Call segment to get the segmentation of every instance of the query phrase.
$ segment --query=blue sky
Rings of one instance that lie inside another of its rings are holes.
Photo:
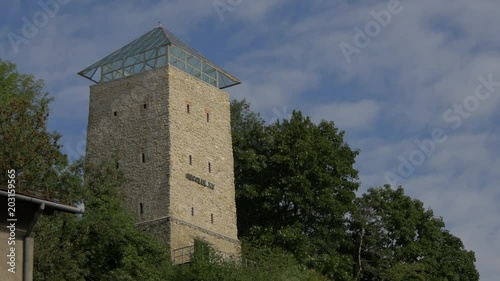
[[[158,22],[242,81],[241,85],[227,89],[233,99],[246,98],[267,122],[289,116],[294,108],[300,110],[317,121],[323,119],[332,120],[345,132],[350,145],[361,150],[356,166],[360,172],[362,191],[391,181],[404,186],[408,194],[421,200],[445,220],[448,229],[463,240],[467,249],[475,251],[482,280],[495,281],[500,274],[500,188],[500,145],[500,110],[500,71],[496,65],[500,54],[500,2],[491,0],[424,0],[353,1],[243,0],[99,1],[43,0],[53,4],[47,12],[37,1],[14,0],[4,4],[0,17],[0,57],[17,64],[21,72],[30,73],[46,81],[46,89],[56,98],[51,108],[50,128],[62,133],[65,152],[75,159],[84,152],[90,82],[75,73],[157,26]],[[35,31],[24,28],[27,21],[38,24]]]

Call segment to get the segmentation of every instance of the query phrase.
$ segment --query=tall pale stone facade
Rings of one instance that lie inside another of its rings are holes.
[[[126,197],[125,202],[127,207],[136,218],[136,224],[142,229],[151,233],[172,250],[192,246],[196,237],[208,242],[221,252],[238,256],[240,252],[240,244],[237,237],[236,213],[230,119],[230,98],[223,88],[238,84],[238,80],[214,64],[160,26],[149,32],[79,73],[79,74],[98,83],[90,87],[90,99],[87,140],[87,161],[96,163],[108,159],[116,159],[117,165],[123,170],[128,181],[123,187]],[[100,76],[100,81],[95,80],[94,76]]]

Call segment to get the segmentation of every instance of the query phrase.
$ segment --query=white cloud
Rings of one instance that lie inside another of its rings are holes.
[[[276,1],[259,0],[249,1],[242,0],[238,1],[232,1],[237,3],[241,1],[241,4],[234,7],[234,16],[227,20],[237,20],[249,22],[250,24],[254,24],[258,22],[271,15],[271,13],[281,6],[281,5],[287,1],[283,0],[274,0]]]
[[[329,121],[334,121],[337,127],[348,132],[362,130],[369,131],[377,121],[379,115],[380,107],[374,100],[364,100],[356,102],[341,102],[322,105],[317,105],[312,108],[310,115],[317,123],[323,119]]]

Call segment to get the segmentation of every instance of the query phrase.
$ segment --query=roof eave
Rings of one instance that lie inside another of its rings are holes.
[[[225,89],[231,87],[236,86],[242,83],[239,81],[234,84],[219,88],[219,89],[223,90],[221,89]]]

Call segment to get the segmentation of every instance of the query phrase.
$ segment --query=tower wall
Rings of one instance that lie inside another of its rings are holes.
[[[212,244],[220,251],[231,254],[239,254],[240,246],[237,236],[236,213],[230,119],[230,101],[227,93],[182,71],[170,66],[166,66],[123,78],[91,86],[87,142],[87,161],[97,163],[103,160],[117,157],[120,169],[124,171],[127,182],[123,185],[126,207],[135,217],[138,226],[154,235],[173,250],[193,245],[195,238],[201,238]]]
[[[170,163],[171,170],[170,175],[170,213],[172,217],[171,232],[171,245],[172,249],[192,245],[193,236],[203,238],[224,252],[234,254],[240,252],[237,234],[232,145],[230,119],[230,101],[227,93],[184,72],[173,67],[169,67],[169,122],[171,156]],[[193,176],[207,183],[201,184]],[[213,190],[209,185],[214,184]]]
[[[123,186],[126,207],[139,223],[168,217],[169,198],[168,193],[169,167],[169,146],[168,89],[167,68],[161,68],[120,79],[98,84],[91,86],[87,139],[87,161],[94,163],[115,158],[118,162],[119,168],[123,170],[127,182]],[[155,231],[162,242],[168,244],[168,236],[160,231]]]

